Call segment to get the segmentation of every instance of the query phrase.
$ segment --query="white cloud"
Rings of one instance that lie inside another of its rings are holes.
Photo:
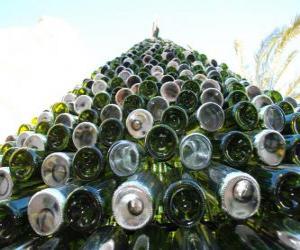
[[[0,127],[0,142],[9,134],[13,134],[21,123],[30,121],[32,117],[36,115],[56,101],[60,100],[64,93],[71,89],[84,78],[88,76],[95,66],[95,60],[80,36],[76,29],[62,19],[50,17],[41,17],[37,23],[31,26],[9,27],[0,29],[0,111],[1,118]]]

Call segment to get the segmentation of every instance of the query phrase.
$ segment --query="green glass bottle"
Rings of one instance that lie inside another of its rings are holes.
[[[258,113],[259,117],[259,124],[262,129],[272,129],[277,131],[280,132],[284,129],[285,123],[285,115],[283,111],[278,105],[274,104],[270,104],[265,106],[260,109]]]
[[[258,183],[251,175],[224,165],[216,163],[211,163],[211,165],[202,171],[193,171],[192,175],[201,185],[204,188],[207,199],[207,212],[203,220],[212,222],[217,221],[217,223],[225,219],[224,214],[236,220],[244,220],[252,216],[257,212],[260,205],[261,196],[260,195],[260,188]]]
[[[181,91],[179,86],[174,81],[172,82],[167,82],[162,85],[160,89],[160,93],[163,98],[169,102],[175,102],[177,98]]]
[[[144,98],[149,100],[150,99],[154,97],[158,94],[158,88],[155,82],[150,80],[146,80],[142,82],[139,87],[139,95],[140,95]]]
[[[53,112],[54,117],[57,117],[59,114],[64,113],[69,113],[69,109],[68,105],[64,102],[58,102],[54,104],[53,104],[51,108],[52,114]]]
[[[283,162],[288,163],[293,163],[299,165],[300,165],[300,136],[298,135],[285,135],[284,138],[285,138],[286,146],[286,153]]]
[[[86,88],[91,89],[94,82],[92,79],[86,78],[82,81],[82,86]]]
[[[113,77],[109,82],[109,86],[110,84],[111,89],[113,89],[117,87],[121,87],[125,86],[124,84],[124,80],[120,77],[117,76]]]
[[[22,147],[27,137],[34,133],[33,131],[25,131],[21,133],[20,133],[17,138],[15,144],[16,147]]]
[[[260,88],[258,86],[254,85],[250,85],[245,88],[246,93],[251,100],[255,97],[262,94],[262,92]]]
[[[280,164],[284,158],[286,149],[285,148],[285,142],[284,138],[278,131],[267,129],[258,132],[254,132],[249,135],[253,143],[254,151],[253,156],[250,161],[255,165],[259,162],[271,166],[275,166]]]
[[[110,148],[108,152],[108,159],[110,167],[113,173],[118,176],[121,177],[133,175],[142,166],[145,155],[144,151],[140,145],[130,141],[126,140],[120,140],[113,144]]]
[[[226,92],[228,93],[239,90],[239,91],[246,92],[245,87],[243,84],[237,81],[231,81],[227,83],[225,81]]]
[[[257,110],[254,105],[247,101],[241,101],[236,104],[230,107],[224,111],[225,113],[225,119],[224,128],[227,129],[239,128],[239,129],[247,131],[248,130],[253,130],[257,128],[258,124],[258,114]]]
[[[153,118],[150,112],[144,109],[137,109],[133,111],[127,116],[126,123],[126,127],[128,132],[132,137],[136,139],[143,139],[153,126]]]
[[[69,92],[62,97],[62,102],[66,103],[69,106],[69,110],[72,111],[74,110],[72,109],[70,109],[70,106],[73,107],[74,102],[76,98],[76,95],[73,93]]]
[[[183,90],[187,90],[191,91],[197,95],[195,96],[199,96],[200,94],[200,86],[197,81],[189,80],[187,81],[185,81],[184,84],[183,83],[181,90],[182,88],[182,92]]]
[[[5,167],[9,167],[10,159],[12,155],[15,151],[19,149],[18,147],[12,147],[7,150],[6,151],[2,156],[1,161],[1,166]]]
[[[104,91],[96,94],[93,98],[93,100],[92,107],[98,111],[101,111],[104,107],[110,103],[111,99],[111,97],[109,93]]]
[[[74,109],[75,113],[79,115],[81,112],[87,109],[91,109],[93,101],[93,99],[88,95],[81,95],[77,97],[74,103]],[[66,111],[65,113],[67,113]]]
[[[249,101],[249,97],[246,94],[246,93],[240,90],[236,90],[231,92],[226,96],[226,97],[224,101],[224,106],[225,108],[230,107],[238,103],[238,102],[245,101]]]
[[[0,170],[0,201],[8,199],[18,199],[27,196],[31,195],[36,192],[46,187],[44,183],[40,179],[34,180],[28,181],[30,182],[18,182],[12,179],[11,172],[9,167],[1,167]]]
[[[17,145],[18,144],[14,141],[8,141],[1,145],[1,153],[3,154],[9,149],[13,147],[16,147]]]
[[[40,152],[40,154],[46,151],[47,143],[47,138],[45,135],[33,133],[34,134],[29,135],[26,139],[23,144],[23,148],[24,147],[35,149],[35,150]]]
[[[202,92],[209,88],[214,88],[220,91],[221,91],[221,89],[220,84],[216,81],[212,79],[203,78],[203,80],[200,86],[200,88],[201,92]]]
[[[84,122],[88,122],[92,123],[96,125],[100,124],[100,117],[97,111],[93,109],[87,109],[83,111],[82,111],[78,117],[78,122],[80,123]]]
[[[47,236],[52,235],[57,232],[61,230],[66,224],[63,214],[68,195],[74,190],[77,186],[73,184],[69,184],[58,188],[47,188],[40,191],[34,194],[31,198],[29,202],[27,211],[28,217],[29,222],[31,226],[35,233],[41,236]]]
[[[251,101],[257,109],[259,109],[265,106],[273,104],[273,102],[271,98],[266,95],[262,94],[263,95],[258,95],[254,97]]]
[[[188,116],[185,110],[178,106],[174,105],[172,106],[171,106],[167,109],[164,112],[162,116],[162,123],[163,123],[169,126],[179,135],[184,134],[186,128],[188,124]]]
[[[183,175],[182,179],[174,182],[167,186],[166,190],[164,191],[163,202],[163,206],[165,214],[170,221],[176,225],[182,227],[191,227],[197,224],[202,218],[205,212],[206,202],[205,193],[201,186],[194,180],[189,176],[187,177]]]
[[[215,134],[211,140],[213,151],[212,157],[214,161],[223,162],[231,166],[245,166],[249,160],[252,154],[253,150],[253,146],[251,141],[247,134],[237,131],[232,131],[225,133]]]
[[[283,99],[282,95],[277,91],[275,90],[266,90],[265,89],[264,94],[270,97],[274,103],[278,103],[282,101]]]
[[[300,113],[294,113],[285,116],[285,126],[282,132],[284,134],[299,134],[300,132]]]
[[[109,218],[111,209],[111,198],[116,187],[116,180],[107,180],[103,182],[96,181],[89,183],[76,189],[69,194],[65,205],[64,212],[64,217],[66,218],[66,222],[74,231],[83,232],[91,232],[105,223],[105,220]]]
[[[48,110],[43,111],[38,117],[38,121],[37,119],[38,123],[39,123],[43,121],[52,123],[54,121],[54,117],[52,112]]]
[[[101,92],[106,91],[107,87],[108,89],[108,84],[103,80],[97,80],[93,82],[91,90],[92,90],[93,95],[96,95]]]
[[[11,174],[12,178],[19,182],[26,182],[35,177],[40,178],[40,168],[42,160],[42,159],[36,150],[28,148],[20,148],[13,153],[10,159],[9,166],[10,166]]]
[[[130,89],[133,85],[141,83],[142,81],[141,77],[138,75],[132,75],[128,77],[126,81],[127,88],[128,86]]]
[[[24,197],[17,200],[9,200],[0,202],[0,246],[3,246],[11,243],[18,239],[18,237],[30,232],[30,228],[28,224],[27,215],[27,208],[30,197]]]
[[[295,98],[288,96],[287,95],[284,99],[284,101],[288,102],[294,107],[292,108],[297,108],[298,104],[297,100]]]
[[[64,150],[70,151],[74,151],[75,147],[72,140],[72,136],[73,130],[65,125],[61,124],[56,124],[51,127],[48,132],[47,137],[47,146],[49,150],[54,151],[66,151]]]
[[[41,167],[41,175],[44,182],[44,183],[50,187],[58,187],[63,185],[71,181],[73,176],[73,172],[71,167],[72,165],[72,161],[74,154],[72,153],[55,152],[50,154],[44,159],[44,160]]]
[[[209,102],[213,102],[221,106],[223,106],[224,102],[224,98],[223,95],[220,90],[219,90],[215,88],[207,88],[202,92],[200,96],[200,100],[202,104]]]
[[[161,198],[162,185],[158,179],[152,174],[148,172],[141,172],[141,173],[131,176],[116,189],[113,195],[112,202],[112,209],[114,217],[117,223],[123,228],[129,230],[136,230],[142,228],[151,221],[156,213],[157,208]]]
[[[212,145],[210,141],[205,135],[198,133],[192,133],[182,138],[179,145],[179,151],[180,159],[183,165],[187,168],[191,170],[200,170],[208,166],[210,162],[212,155]]]
[[[97,147],[93,146],[85,146],[78,150],[75,155],[72,163],[73,169],[78,178],[87,181],[92,181],[100,178],[104,171],[104,167],[105,167],[103,155],[101,151]]]
[[[33,125],[24,123],[25,124],[21,124],[18,129],[17,131],[17,135],[21,134],[22,132],[29,131],[34,131],[34,127]]]
[[[52,125],[52,123],[50,122],[44,121],[42,121],[38,123],[35,128],[35,133],[44,135],[48,135],[47,134],[49,130]]]
[[[128,249],[128,237],[121,228],[114,226],[106,226],[98,229],[87,239],[85,244],[82,249],[85,250],[103,250],[107,249],[116,250],[123,250]]]
[[[199,103],[197,95],[192,91],[190,90],[182,90],[178,96],[176,100],[176,104],[181,107],[185,109],[188,114],[191,114],[197,110]]]
[[[281,165],[274,167],[267,167],[259,166],[261,167],[252,168],[250,173],[255,177],[260,184],[263,200],[264,198],[264,207],[269,207],[272,211],[276,211],[288,215],[298,216],[300,209],[299,196],[300,172],[300,168],[296,165]]]
[[[59,115],[56,118],[54,123],[57,124],[63,124],[68,127],[73,128],[77,125],[78,121],[78,116],[70,114],[71,113],[63,113]]]
[[[115,102],[118,106],[122,107],[125,99],[128,96],[134,94],[132,90],[128,88],[123,88],[119,89],[116,93],[114,97]]]
[[[281,101],[276,104],[283,110],[283,111],[285,115],[288,115],[294,113],[294,109],[293,105],[286,101]]]
[[[215,132],[223,127],[225,119],[225,115],[223,109],[218,104],[210,102],[201,105],[197,111],[195,115],[200,127],[200,131],[213,132]],[[199,130],[199,127],[197,126],[196,130]]]
[[[233,83],[237,83],[240,81],[235,77],[227,77],[225,81],[224,82],[225,85],[227,85],[233,82]]]
[[[99,143],[107,147],[109,147],[115,142],[122,139],[124,136],[124,127],[123,123],[119,120],[114,118],[109,118],[102,122],[99,128]]]
[[[85,95],[90,96],[94,95],[93,94],[90,88],[84,86],[80,86],[80,85],[74,89],[73,92],[75,94],[78,96]]]
[[[98,140],[99,131],[95,124],[94,124],[90,122],[84,122],[80,123],[75,127],[72,135],[72,139],[75,147],[78,149],[79,149],[85,146],[92,146],[96,144]]]
[[[121,121],[123,116],[122,110],[118,105],[114,104],[108,104],[101,110],[100,117],[102,122],[106,120],[106,119],[113,118],[117,119]]]
[[[144,102],[143,98],[136,94],[132,94],[132,95],[127,96],[124,101],[123,106],[123,112],[125,117],[126,117],[133,111],[137,109],[142,109],[144,106]]]
[[[147,133],[145,141],[145,147],[148,153],[156,160],[161,161],[165,161],[170,159],[176,154],[177,150],[178,142],[178,138],[175,131],[170,127],[166,125],[162,124],[155,126],[151,128],[151,130]]]
[[[160,121],[162,118],[163,112],[169,107],[169,103],[164,98],[160,96],[157,96],[150,99],[147,104],[147,109],[152,115],[154,123],[155,122]]]

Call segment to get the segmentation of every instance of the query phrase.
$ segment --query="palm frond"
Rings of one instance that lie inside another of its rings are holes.
[[[255,70],[255,76],[256,84],[261,85],[262,79],[264,75],[267,71],[268,62],[269,62],[271,58],[270,58],[273,53],[275,47],[278,42],[279,41],[282,34],[282,30],[278,29],[273,30],[261,43],[259,49],[255,55],[255,65],[256,63]]]
[[[296,54],[295,50],[287,56],[287,61],[282,65],[280,65],[282,54],[284,50],[290,42],[300,34],[300,16],[296,16],[296,17],[290,26],[279,29],[275,29],[272,33],[263,40],[258,51],[255,56],[255,64],[256,62],[255,71],[255,75],[256,83],[263,88],[267,87],[267,86],[271,88],[275,86],[293,60]],[[278,73],[274,75],[274,72],[278,72]]]
[[[300,76],[299,74],[298,78],[295,79],[292,83],[288,85],[288,88],[286,92],[286,95],[289,96],[293,97],[299,100],[300,98],[300,93],[297,93],[297,86],[300,87],[299,84],[300,86]]]
[[[269,62],[270,66],[270,71],[272,72],[276,71],[276,67],[278,67],[278,65],[282,58],[281,58],[284,51],[287,47],[290,42],[299,35],[300,35],[300,16],[297,16],[289,27],[284,27],[282,30],[282,34],[280,39],[276,47],[272,56],[272,58]],[[274,86],[277,83],[275,82],[270,83]]]
[[[287,45],[290,41],[299,35],[300,35],[300,15],[299,15],[297,16],[296,16],[293,22],[289,27],[285,28],[281,38],[281,40],[277,47],[276,52],[277,53],[281,53],[282,51]]]
[[[277,84],[284,73],[293,61],[297,54],[298,54],[298,50],[295,50],[291,52],[284,61],[283,65],[282,65],[275,70],[273,72],[273,76],[268,87],[271,89]]]

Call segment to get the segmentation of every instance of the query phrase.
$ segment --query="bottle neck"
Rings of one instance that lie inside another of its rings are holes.
[[[83,180],[89,180],[89,181],[97,179],[103,172],[104,168],[104,161],[102,152],[97,148],[93,146],[87,146],[78,150],[75,155],[72,164],[75,172],[78,177]]]
[[[10,159],[10,165],[11,175],[15,180],[19,182],[23,182],[27,181],[35,176],[40,177],[39,167],[41,163],[42,159],[39,155],[38,152],[32,149],[26,148],[20,148],[13,153]]]
[[[167,125],[174,129],[174,131],[178,134],[183,134],[188,124],[188,116],[184,109],[178,106],[172,106],[165,110],[162,117],[162,122]]]
[[[100,184],[98,183],[94,185],[89,184],[76,189],[69,195],[65,207],[64,212],[66,220],[68,224],[73,230],[81,232],[88,232],[93,230],[97,227],[101,225],[104,221],[105,216],[107,216],[106,211],[108,200],[112,195],[112,190],[115,188],[112,185],[104,186],[110,183],[106,182]]]
[[[288,215],[297,215],[300,210],[300,201],[298,198],[300,194],[300,171],[292,165],[280,165],[282,166],[270,167],[262,167],[258,170],[252,169],[251,174],[259,181],[263,196],[270,206],[277,211],[281,212]]]
[[[222,128],[224,124],[225,119],[225,115],[223,110],[222,107],[217,104],[210,102],[208,102],[204,104],[200,106],[200,107],[197,111],[196,116],[200,126],[200,128],[209,132],[214,132]]]
[[[114,193],[112,203],[112,207],[115,219],[120,226],[129,230],[135,230],[143,227],[151,221],[155,213],[158,203],[160,199],[160,194],[162,189],[160,184],[156,177],[152,174],[144,172],[131,176],[128,180],[118,187],[118,188]]]
[[[156,125],[149,131],[146,137],[145,144],[146,147],[151,156],[155,158],[156,160],[163,161],[171,159],[174,155],[175,155],[178,143],[178,137],[173,129],[166,125]]]
[[[108,147],[112,145],[115,142],[123,138],[124,134],[124,127],[122,123],[118,120],[114,118],[108,118],[110,119],[106,119],[100,126],[99,131],[99,142],[105,146]]]
[[[33,230],[38,234],[42,236],[46,236],[51,235],[60,230],[64,224],[64,220],[63,213],[65,206],[67,197],[77,186],[73,184],[69,184],[57,189],[52,188],[48,188],[36,193],[31,199],[28,205],[28,216],[29,222]]]
[[[179,226],[190,227],[198,223],[204,214],[205,210],[205,195],[200,185],[191,179],[182,179],[182,180],[175,182],[168,186],[164,194],[163,202],[164,206],[164,210],[169,220]]]
[[[68,149],[70,150],[75,148],[74,147],[72,140],[72,136],[73,130],[70,128],[62,124],[57,124],[53,126],[52,126],[48,132],[47,139],[47,144],[49,149],[55,151],[62,151]]]
[[[242,166],[246,164],[250,158],[252,153],[253,149],[252,143],[249,137],[245,134],[241,132],[237,131],[232,131],[227,133],[217,134],[214,137],[211,141],[213,145],[213,159],[230,164],[232,166]]]
[[[255,179],[250,175],[245,173],[223,165],[212,163],[211,166],[200,173],[195,174],[200,176],[200,183],[203,183],[203,180],[207,188],[211,190],[213,195],[219,198],[216,199],[221,201],[220,206],[224,213],[235,219],[245,219],[250,217],[256,213],[259,207],[260,203],[260,191],[259,186]]]
[[[144,154],[140,145],[137,144],[130,141],[125,140],[121,140],[113,144],[109,150],[109,164],[112,171],[118,176],[129,176],[133,174],[141,167],[143,159]]]
[[[57,153],[53,153],[47,156],[44,160],[42,164],[41,171],[42,177],[44,181],[48,186],[53,187],[60,186],[65,184],[71,180],[73,175],[71,166],[72,164],[72,160],[74,155],[75,154],[71,153],[68,154],[59,152]]]

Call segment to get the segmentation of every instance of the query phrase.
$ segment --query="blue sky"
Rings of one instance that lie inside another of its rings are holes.
[[[161,31],[161,36],[172,40],[184,46],[188,45],[220,61],[226,62],[235,70],[237,62],[234,52],[233,43],[236,38],[242,41],[248,56],[252,57],[261,40],[276,27],[288,24],[300,11],[300,0],[256,1],[202,1],[198,0],[184,1],[140,1],[133,0],[121,1],[111,0],[107,1],[85,0],[64,1],[52,0],[22,0],[7,1],[2,0],[0,4],[0,84],[7,91],[0,93],[0,114],[6,123],[0,123],[0,141],[9,133],[14,133],[19,123],[28,121],[52,103],[59,100],[64,93],[87,76],[93,69],[123,52],[135,43],[151,35],[152,21],[157,20]]]

